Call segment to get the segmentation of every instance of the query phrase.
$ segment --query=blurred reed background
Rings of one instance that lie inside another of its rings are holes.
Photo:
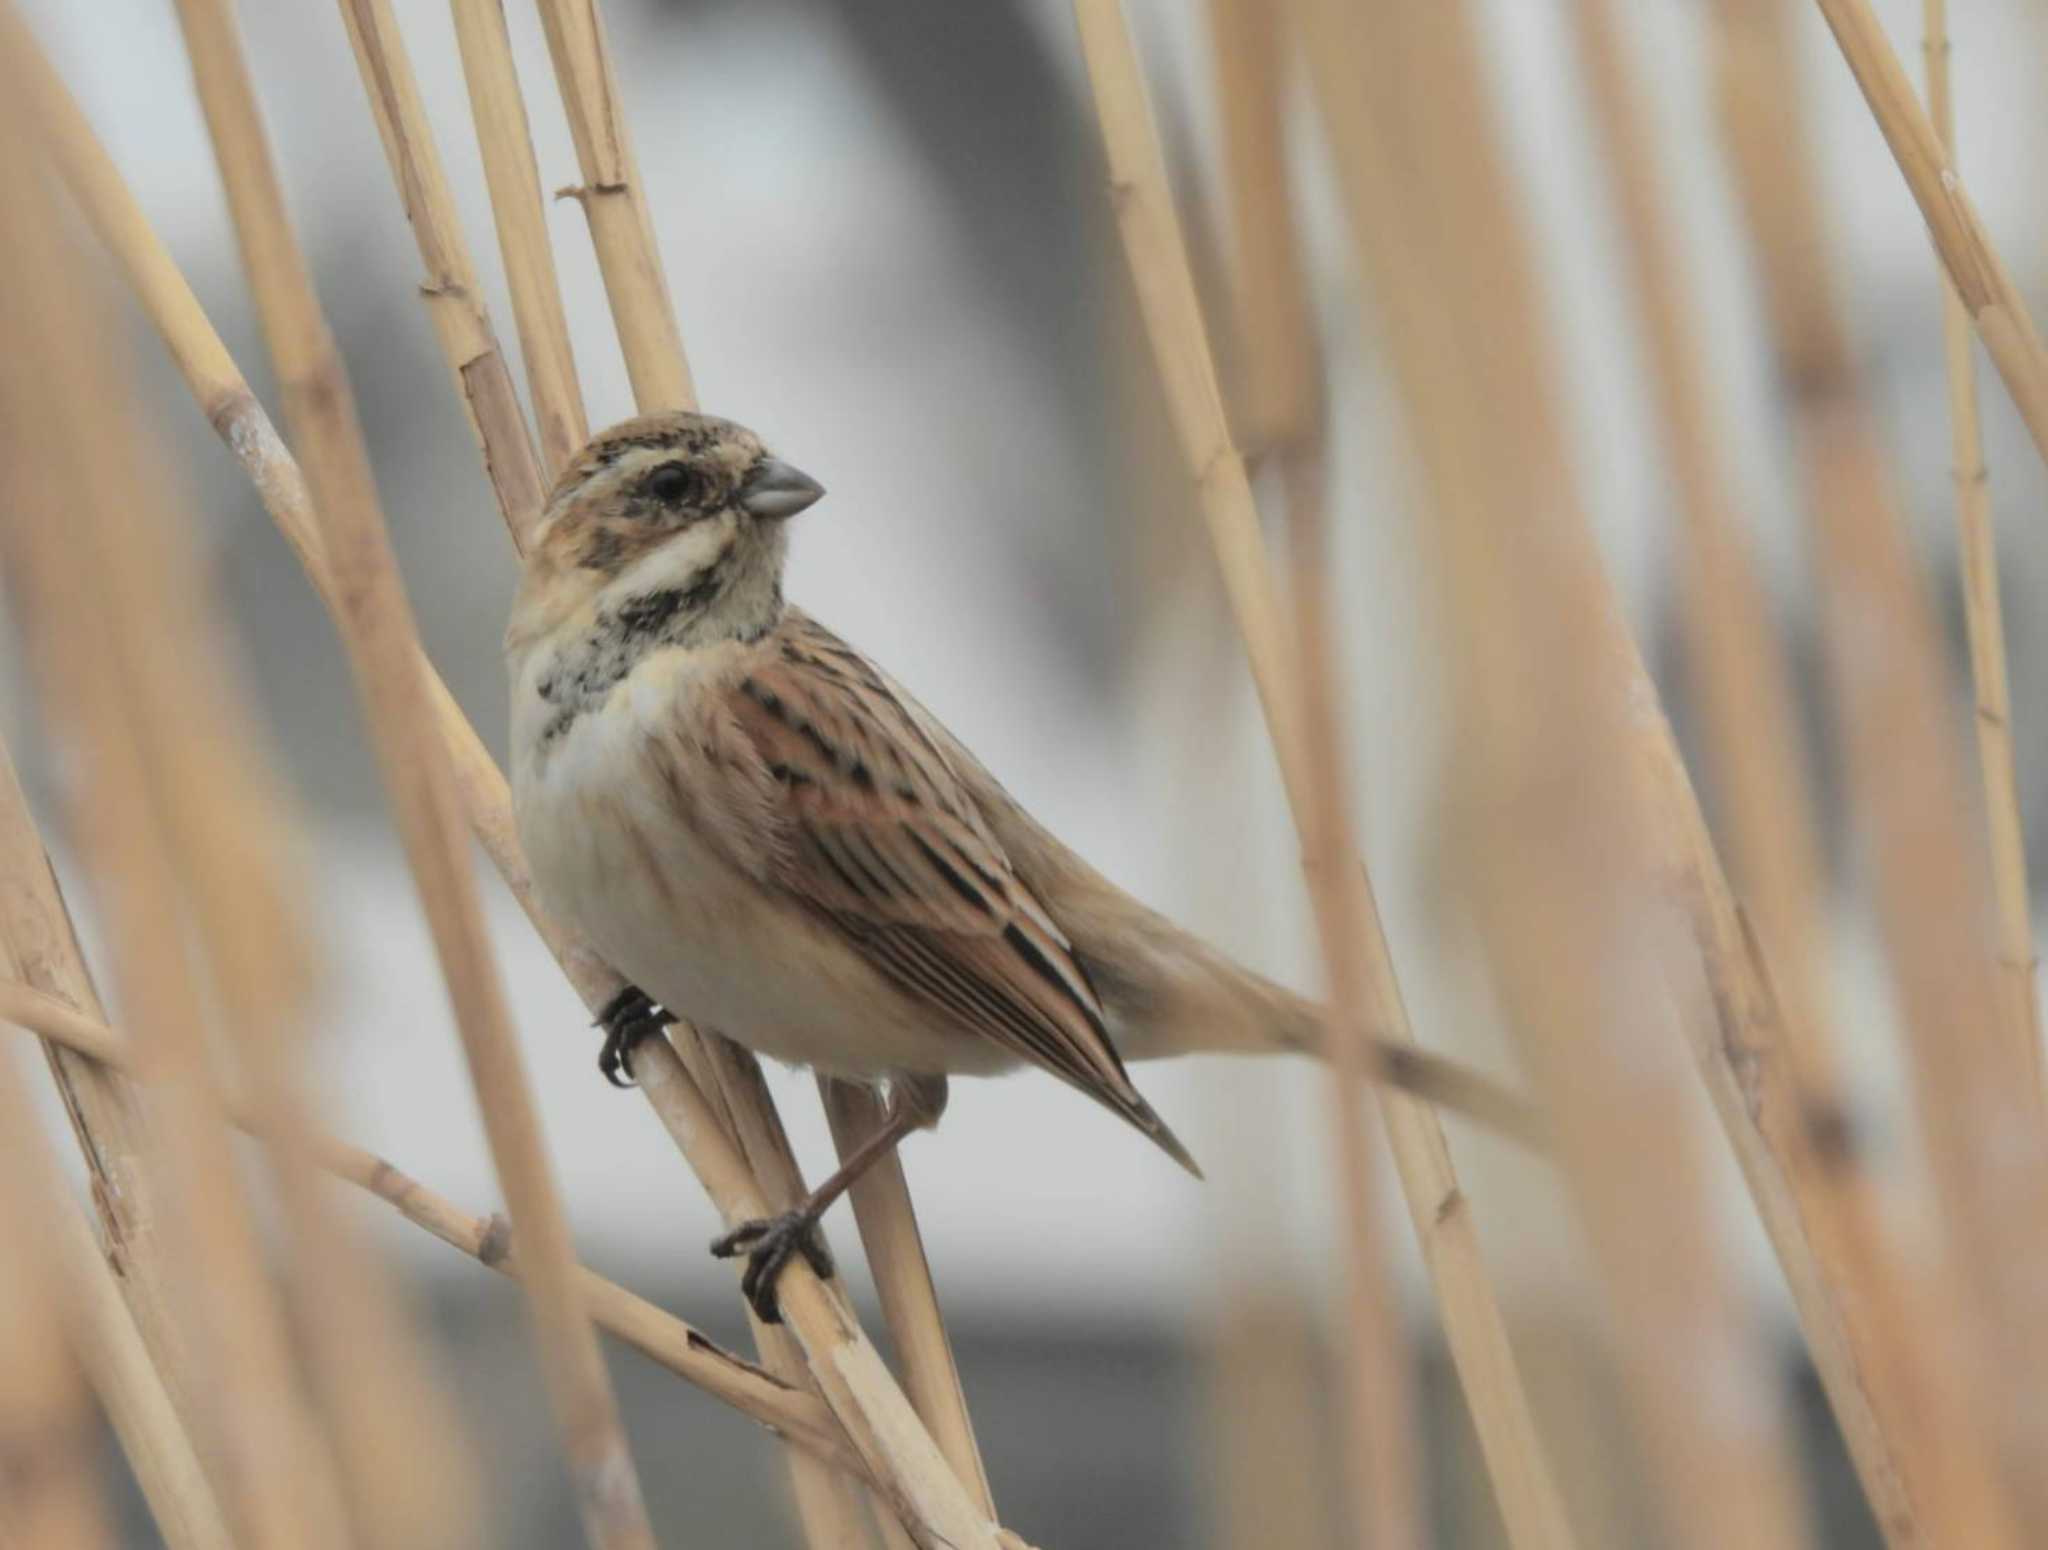
[[[0,1067],[0,1546],[947,1545],[2019,1547],[2048,1539],[2044,1108],[2028,863],[2048,828],[2040,669],[2048,361],[2027,314],[2045,290],[2048,9],[2032,0],[1432,0],[996,0],[942,7],[897,0],[451,0],[450,5],[3,0],[0,77],[0,560],[11,649],[0,672],[0,1017],[20,1028]],[[1332,1005],[1333,1065],[1198,1060],[1137,1073],[1209,1172],[1198,1189],[1051,1082],[957,1083],[947,1121],[830,1223],[845,1283],[791,1271],[783,1330],[750,1324],[707,1239],[820,1175],[874,1116],[684,1028],[623,1096],[597,1079],[589,1018],[619,981],[525,906],[503,783],[502,620],[540,493],[590,427],[692,401],[751,424],[832,491],[796,533],[791,593],[909,683],[1041,818],[1132,891]],[[1527,1086],[1552,1121],[1543,1157],[1358,1084],[1363,1029],[1454,1053]]]

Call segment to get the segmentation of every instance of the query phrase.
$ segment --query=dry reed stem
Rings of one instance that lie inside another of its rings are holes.
[[[1413,1045],[1413,1033],[1369,877],[1350,826],[1329,582],[1322,372],[1289,195],[1279,68],[1285,17],[1235,0],[1213,8],[1236,263],[1235,288],[1248,368],[1247,418],[1280,468],[1288,515],[1301,713],[1307,732],[1295,783],[1304,862],[1324,934],[1334,1002],[1400,1045]],[[1435,1278],[1444,1323],[1507,1530],[1518,1550],[1558,1550],[1575,1542],[1477,1246],[1476,1234],[1436,1115],[1423,1103],[1383,1093],[1390,1141],[1414,1224]],[[1243,585],[1271,594],[1261,555],[1261,567]],[[1341,1021],[1333,1021],[1333,1043],[1358,1048]],[[1338,1124],[1350,1118],[1340,1101]]]
[[[609,1332],[644,1355],[841,1470],[859,1471],[860,1466],[822,1400],[776,1379],[720,1347],[680,1319],[588,1269],[578,1267],[595,1320]],[[480,1217],[468,1213],[381,1157],[315,1130],[305,1137],[305,1146],[321,1168],[385,1202],[411,1222],[485,1266],[515,1279],[521,1275],[508,1222],[502,1216]],[[119,1071],[135,1072],[135,1053],[128,1039],[106,1025],[23,983],[0,980],[0,1022],[11,1023]],[[226,1108],[235,1125],[269,1143],[245,1105],[230,1095]]]
[[[2035,1085],[2047,1102],[2036,978],[2037,960],[2011,724],[2011,701],[1992,504],[1983,454],[1969,316],[1952,283],[1942,280],[1943,342],[1950,411],[1951,451],[1963,569],[1963,599],[1970,650],[1977,742],[2000,938],[2000,975],[2007,1028]],[[1928,109],[1951,166],[1957,159],[1945,0],[1923,0]]]
[[[301,472],[261,411],[184,281],[74,108],[63,124],[64,167],[86,212],[114,252],[211,420],[241,460],[276,523],[289,539],[331,608],[339,608],[339,596]],[[623,986],[619,977],[581,944],[564,934],[538,911],[516,839],[505,780],[448,692],[419,656],[439,730],[456,768],[457,783],[471,828],[587,1007],[601,1007]],[[708,1111],[672,1052],[639,1056],[643,1068],[651,1061],[666,1066],[671,1080],[645,1085],[673,1135],[697,1135]],[[858,1390],[878,1366],[856,1354],[839,1389],[842,1401]],[[920,1481],[894,1491],[897,1503],[915,1503],[921,1491],[943,1503],[944,1482]],[[872,1403],[893,1434],[903,1428],[889,1395],[878,1392]],[[830,1329],[821,1325],[819,1348],[836,1349]],[[874,1443],[869,1457],[889,1459],[881,1443]],[[915,1450],[904,1443],[896,1455],[913,1458]],[[937,1543],[928,1529],[920,1543]],[[0,840],[12,831],[0,824]],[[914,1520],[920,1509],[906,1505]]]
[[[427,275],[420,289],[481,448],[486,471],[514,542],[520,548],[538,520],[547,491],[508,368],[485,309],[473,262],[455,217],[453,198],[389,0],[338,0],[379,133]]]
[[[662,270],[601,17],[594,0],[539,0],[539,8],[581,171],[582,185],[567,191],[579,200],[587,219],[636,403],[642,413],[695,406],[696,397],[671,299]]]
[[[296,904],[305,889],[294,865],[302,851],[261,747],[236,709],[239,695],[210,624],[211,607],[190,541],[163,522],[137,522],[124,530],[124,564],[109,575],[108,606],[117,617],[138,713],[135,726],[163,810],[165,830],[189,895],[193,922],[211,963],[214,987],[254,1104],[253,1125],[278,1141],[272,1153],[296,1271],[289,1282],[358,1531],[371,1543],[430,1547],[475,1544],[482,1512],[476,1468],[450,1401],[434,1381],[388,1277],[331,1206],[329,1190],[300,1144],[311,1120],[298,1069],[311,972],[306,931]]]
[[[283,1311],[220,1116],[207,1065],[205,996],[177,934],[164,930],[188,905],[171,836],[172,808],[156,790],[143,696],[156,686],[137,660],[152,648],[131,605],[151,585],[146,524],[170,519],[144,469],[151,459],[127,410],[121,379],[99,341],[94,317],[24,131],[10,124],[13,149],[6,185],[9,353],[4,421],[18,439],[10,464],[18,471],[10,543],[46,711],[80,756],[76,830],[105,912],[117,981],[147,1034],[138,1048],[162,1080],[158,1092],[178,1231],[178,1308],[209,1378],[201,1430],[220,1462],[223,1501],[241,1537],[280,1547],[338,1547],[351,1543],[333,1468],[297,1383]],[[103,601],[105,613],[76,606],[85,597]]]
[[[1738,189],[1756,242],[1782,376],[1797,385],[1795,431],[1807,486],[1808,517],[1827,592],[1823,618],[1852,798],[1869,840],[1877,913],[1913,1062],[1913,1092],[1941,1205],[1952,1282],[1972,1318],[1936,1322],[1923,1339],[1959,1342],[1962,1356],[1936,1355],[1934,1374],[1962,1371],[1969,1397],[1944,1401],[1960,1423],[1977,1418],[1997,1444],[2020,1508],[2024,1543],[2048,1534],[2048,1484],[2031,1465],[2048,1445],[2048,1417],[2034,1401],[2048,1382],[2048,1354],[2029,1334],[2048,1313],[2048,1245],[2010,1226],[2048,1213],[2048,1146],[2028,1060],[2008,1040],[1996,964],[1996,931],[1981,837],[1968,820],[1965,781],[1946,733],[1947,693],[1937,631],[1891,484],[1881,437],[1861,395],[1842,306],[1823,261],[1827,246],[1806,161],[1788,19],[1773,7],[1723,1],[1720,37],[1724,121]]]
[[[62,1258],[69,1297],[64,1313],[92,1385],[168,1550],[230,1550],[229,1533],[198,1456],[82,1208],[67,1201],[55,1215],[56,1253]],[[48,996],[49,1005],[68,1011],[66,1004]]]
[[[501,0],[451,0],[451,9],[519,336],[546,480],[551,481],[589,437],[546,219],[541,183]]]
[[[0,1386],[0,1541],[13,1550],[99,1550],[114,1543],[101,1478],[101,1446],[68,1307],[78,1294],[69,1284],[69,1264],[57,1251],[58,1212],[72,1210],[35,1118],[12,1051],[0,1051],[0,1245]]]
[[[184,1408],[173,1402],[172,1373],[189,1382],[194,1372],[189,1334],[180,1328],[169,1244],[169,1181],[160,1164],[161,1121],[133,1082],[51,1039],[42,1045],[86,1162],[87,1177],[107,1247],[92,1249],[106,1271],[101,1285],[120,1297],[141,1345],[140,1362],[123,1360],[121,1388],[104,1382],[101,1389],[170,1550],[227,1550],[229,1539],[211,1482],[182,1466],[198,1458],[185,1427],[204,1415],[204,1391],[184,1390]],[[0,745],[0,938],[25,981],[65,1006],[99,1007],[55,880],[4,745]],[[142,1394],[152,1378],[166,1395],[163,1409],[142,1401],[126,1412],[135,1422],[124,1427],[113,1393]]]
[[[1922,213],[1948,275],[2043,458],[2048,460],[2048,353],[2023,300],[1999,256],[1899,58],[1890,45],[1867,0],[1816,0]]]
[[[1823,983],[1823,888],[1789,685],[1766,598],[1737,518],[1730,461],[1684,282],[1685,258],[1661,199],[1648,114],[1641,103],[1608,0],[1578,0],[1572,15],[1582,66],[1608,158],[1648,349],[1647,364],[1682,515],[1683,602],[1688,664],[1704,714],[1710,757],[1726,783],[1728,827],[1736,863],[1785,1002],[1785,1051],[1796,1088],[1815,1113],[1848,1114],[1849,1103]],[[1885,1191],[1853,1150],[1814,1178],[1844,1255],[1830,1285],[1861,1345],[1887,1357],[1861,1363],[1861,1397],[1880,1436],[1856,1456],[1883,1529],[1893,1546],[1962,1541],[1999,1517],[1983,1458],[1964,1417],[1933,1424],[1942,1380],[1928,1370],[1927,1346],[1908,1302],[1906,1268],[1891,1234]]]
[[[907,1209],[908,1191],[899,1152],[892,1149],[853,1184],[849,1194],[909,1399],[956,1474],[986,1512],[995,1515],[993,1499],[914,1214]],[[886,1108],[870,1088],[820,1076],[820,1095],[839,1156],[849,1156],[885,1123]]]
[[[1524,1046],[1560,1122],[1560,1140],[1622,1330],[1623,1366],[1673,1543],[1796,1546],[1802,1539],[1771,1381],[1718,1248],[1677,1080],[1639,1026],[1664,1010],[1663,988],[1649,972],[1680,928],[1681,898],[1662,896],[1666,859],[1636,853],[1671,822],[1627,743],[1648,730],[1653,746],[1669,740],[1615,610],[1572,489],[1530,267],[1489,126],[1491,110],[1465,10],[1315,1],[1297,9],[1364,274],[1373,278],[1436,512],[1425,528],[1438,539],[1464,737],[1459,766],[1473,782],[1474,858],[1495,861],[1478,879],[1504,1000],[1527,1035]]]
[[[1819,1373],[1878,1516],[1896,1544],[1919,1532],[1887,1434],[1868,1397],[1888,1364],[1915,1361],[1920,1345],[1887,1339],[1891,1328],[1941,1330],[1903,1315],[1863,1320],[1846,1285],[1887,1286],[1831,1198],[1835,1173],[1849,1157],[1843,1115],[1811,1109],[1798,1082],[1785,1014],[1746,922],[1734,902],[1666,724],[1654,713],[1631,724],[1632,754],[1660,803],[1663,850],[1675,893],[1689,908],[1711,1004],[1682,1003],[1683,1032],[1788,1282]],[[1338,79],[1322,97],[1346,176],[1362,269],[1379,275],[1423,466],[1440,503],[1460,498],[1466,455],[1448,434],[1456,428],[1455,340],[1442,313],[1434,259],[1412,240],[1398,195],[1419,185],[1389,158],[1354,83]],[[1656,699],[1632,644],[1616,634],[1631,697],[1652,707]],[[1764,135],[1758,149],[1776,158],[1778,140]],[[1937,1376],[1948,1370],[1936,1355],[1926,1365]]]
[[[778,1114],[755,1060],[727,1039],[700,1035],[684,1040],[682,1049],[698,1087],[718,1110],[727,1134],[735,1140],[774,1212],[791,1209],[801,1202],[805,1188]],[[845,1478],[821,1471],[804,1459],[790,1458],[792,1497],[808,1545],[860,1550],[872,1544],[868,1512]],[[756,1348],[769,1372],[797,1386],[814,1386],[800,1342],[787,1327],[762,1320],[749,1304],[745,1310]],[[836,1274],[823,1283],[843,1308],[848,1302]]]
[[[1369,1544],[1396,1547],[1420,1544],[1418,1468],[1405,1344],[1378,1244],[1369,1129],[1355,1103],[1363,1083],[1370,985],[1358,947],[1370,930],[1369,906],[1346,880],[1361,874],[1344,824],[1325,701],[1309,705],[1280,627],[1249,483],[1231,438],[1199,303],[1136,53],[1118,0],[1077,0],[1075,10],[1119,226],[1177,439],[1192,474],[1295,815],[1332,997],[1328,1034],[1345,1261],[1345,1366],[1341,1388],[1354,1529]],[[1389,1121],[1409,1099],[1390,1102]],[[1454,1188],[1430,1209],[1458,1199]]]
[[[651,1546],[653,1541],[609,1382],[574,1272],[569,1233],[487,940],[432,707],[418,672],[416,632],[392,556],[347,382],[286,216],[247,70],[224,0],[181,0],[179,12],[249,275],[324,534],[342,605],[338,620],[352,657],[383,771],[439,954],[501,1184],[531,1257],[527,1282],[543,1366],[587,1535],[599,1546]]]

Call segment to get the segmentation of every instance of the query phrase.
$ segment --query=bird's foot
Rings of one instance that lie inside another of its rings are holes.
[[[631,1053],[643,1040],[660,1035],[665,1027],[674,1020],[672,1015],[657,1005],[638,987],[629,985],[608,1002],[596,1018],[594,1025],[604,1030],[605,1038],[598,1060],[600,1070],[611,1084],[622,1089],[632,1087]]]
[[[782,1322],[775,1285],[793,1254],[800,1253],[822,1279],[834,1274],[833,1260],[818,1229],[816,1213],[800,1208],[773,1217],[746,1221],[712,1242],[711,1253],[718,1258],[733,1258],[744,1252],[749,1259],[740,1289],[764,1324]]]

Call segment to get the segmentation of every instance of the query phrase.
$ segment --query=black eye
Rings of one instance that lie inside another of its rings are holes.
[[[686,502],[697,493],[699,486],[698,477],[688,467],[678,463],[668,463],[654,470],[644,479],[643,488],[650,497],[665,504],[678,505]]]

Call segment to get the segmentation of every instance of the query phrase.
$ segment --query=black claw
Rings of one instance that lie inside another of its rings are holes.
[[[598,1060],[600,1070],[610,1084],[623,1089],[633,1086],[630,1060],[633,1049],[644,1039],[658,1035],[674,1019],[666,1010],[658,1006],[638,987],[629,985],[612,998],[598,1014],[594,1026],[603,1028],[606,1035]]]
[[[731,1258],[746,1252],[749,1261],[741,1283],[742,1292],[764,1324],[782,1322],[775,1288],[780,1275],[793,1254],[800,1253],[822,1279],[834,1275],[834,1265],[814,1217],[803,1210],[791,1210],[774,1217],[747,1221],[712,1242],[711,1253],[718,1258]]]

